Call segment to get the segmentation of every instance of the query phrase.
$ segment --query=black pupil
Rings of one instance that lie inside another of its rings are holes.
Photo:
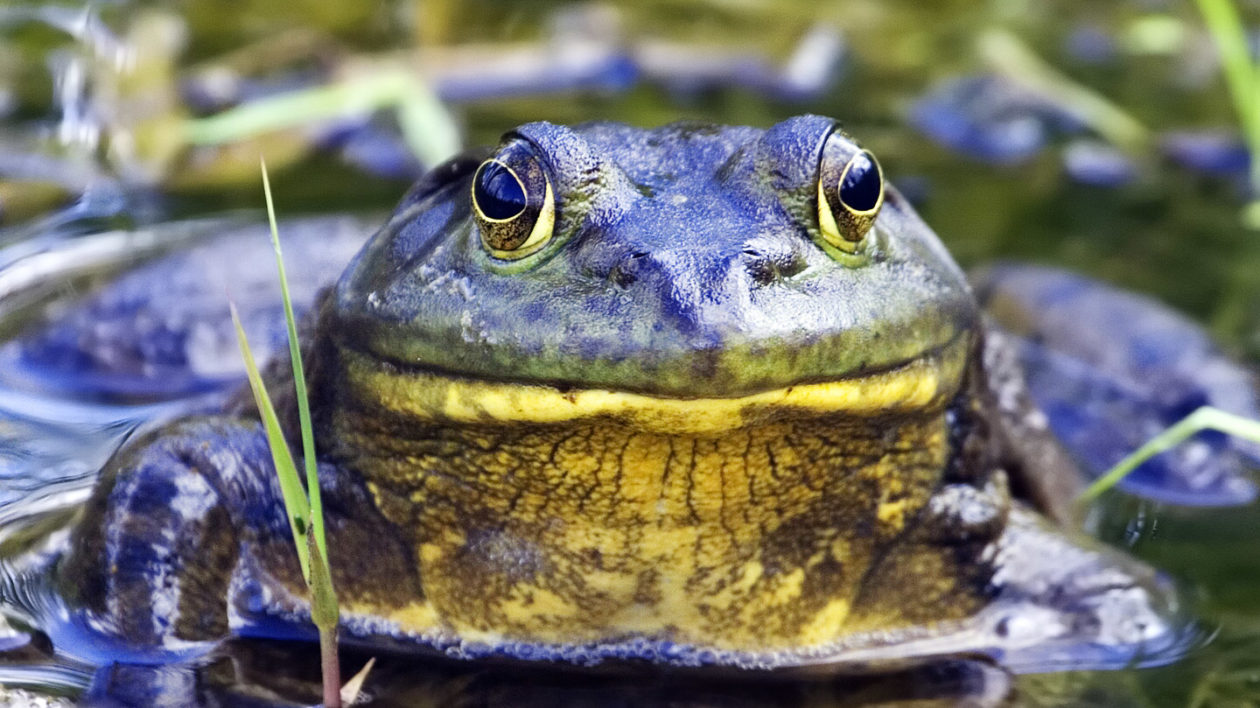
[[[527,199],[520,182],[506,166],[497,162],[489,162],[482,166],[474,186],[477,205],[486,217],[497,220],[506,220],[516,217],[525,210]]]
[[[839,188],[839,195],[842,202],[854,211],[863,212],[874,209],[878,202],[881,186],[879,172],[870,154],[863,150],[852,159]]]

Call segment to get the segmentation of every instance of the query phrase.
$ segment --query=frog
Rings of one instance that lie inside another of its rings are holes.
[[[1185,649],[1188,635],[1176,587],[1156,569],[1074,531],[1071,503],[1083,479],[1024,385],[1017,345],[983,317],[973,289],[940,240],[884,175],[877,158],[828,117],[803,115],[763,128],[683,122],[647,129],[611,122],[520,125],[495,148],[471,150],[435,168],[421,178],[305,317],[302,340],[333,581],[341,601],[340,635],[344,644],[460,659],[575,667],[635,665],[683,670],[832,675],[982,656],[1016,673],[1170,662]],[[202,411],[137,432],[107,463],[53,571],[71,619],[52,639],[107,661],[158,663],[205,655],[227,638],[309,638],[310,604],[263,426],[247,391],[241,391]],[[294,435],[298,413],[285,356],[266,370],[279,415]]]

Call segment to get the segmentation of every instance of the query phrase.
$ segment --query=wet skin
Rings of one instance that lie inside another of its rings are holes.
[[[305,344],[334,570],[348,641],[445,651],[456,656],[590,661],[633,659],[665,664],[848,670],[978,651],[1028,671],[1071,655],[1079,666],[1119,666],[1173,641],[1167,612],[1174,599],[1148,568],[1072,537],[1035,511],[1060,517],[1079,480],[1024,391],[1018,368],[999,334],[985,332],[971,290],[937,238],[883,178],[876,162],[828,119],[806,115],[765,129],[690,124],[645,130],[615,124],[525,125],[508,134],[499,148],[458,157],[422,178],[317,307]],[[140,652],[207,646],[226,635],[282,636],[307,615],[304,590],[261,428],[242,395],[221,414],[178,421],[132,442],[109,463],[57,572],[81,620]],[[282,366],[271,371],[283,412],[294,417]]]

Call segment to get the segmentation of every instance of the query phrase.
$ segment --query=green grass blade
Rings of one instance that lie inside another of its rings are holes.
[[[276,258],[287,328],[288,340],[299,417],[299,421],[313,535],[322,557],[327,559],[328,555],[323,518],[322,497],[318,477],[318,469],[310,411],[309,400],[294,313],[283,260],[271,188],[265,162],[261,160],[261,169],[272,242]]]
[[[1260,75],[1252,61],[1244,25],[1233,0],[1195,0],[1218,49],[1227,85],[1247,141],[1253,153],[1260,147],[1260,112],[1257,108],[1257,92]],[[1254,188],[1260,186],[1260,160],[1253,160],[1251,176]]]
[[[1251,62],[1251,53],[1247,46],[1246,28],[1233,0],[1194,0],[1221,55],[1221,67],[1239,118],[1247,133],[1247,141],[1254,147],[1260,137],[1255,131],[1260,118],[1256,111],[1256,68]]]
[[[1119,148],[1137,153],[1150,149],[1150,132],[1141,122],[1099,93],[1074,80],[1042,59],[1015,35],[1007,31],[995,28],[981,32],[976,43],[981,56],[993,70],[1020,86],[1040,96],[1046,97]]]
[[[326,557],[321,555],[317,545],[312,542],[310,548],[312,564],[312,573],[309,585],[312,593],[312,621],[320,628],[335,628],[339,619],[339,606],[332,582],[331,573]]]
[[[307,540],[312,562],[312,572],[308,579],[308,586],[311,592],[311,618],[319,631],[325,708],[335,708],[343,705],[340,682],[340,665],[336,640],[339,617],[338,601],[332,584],[331,573],[326,557],[321,554],[318,546],[310,535]]]
[[[418,79],[413,79],[406,91],[404,99],[398,107],[398,120],[404,139],[413,153],[426,165],[436,165],[458,153],[461,146],[459,130],[450,112],[428,84]]]
[[[1078,500],[1083,503],[1091,502],[1113,487],[1145,461],[1183,442],[1198,432],[1210,429],[1255,442],[1260,443],[1260,422],[1206,406],[1198,409],[1180,421],[1166,429],[1119,462],[1082,492]]]
[[[262,420],[280,485],[303,575],[309,583],[312,576],[307,537],[311,524],[311,511],[285,437],[249,345],[235,305],[231,304],[230,309],[237,337],[245,363],[251,389]]]
[[[416,156],[426,165],[435,165],[457,153],[460,147],[459,132],[453,117],[428,84],[412,70],[382,65],[378,71],[361,73],[329,84],[302,89],[255,100],[209,117],[186,120],[182,127],[184,139],[195,145],[215,145],[248,138],[265,133],[345,116],[363,115],[382,109],[396,110],[406,141]]]

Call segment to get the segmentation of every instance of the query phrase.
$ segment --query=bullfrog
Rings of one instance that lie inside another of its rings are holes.
[[[1072,531],[1069,504],[1082,479],[1025,388],[1015,344],[983,319],[972,288],[936,236],[884,176],[878,160],[829,118],[803,115],[764,129],[685,122],[648,130],[615,123],[521,125],[495,148],[470,151],[428,172],[310,309],[303,338],[333,576],[342,603],[341,632],[344,643],[468,659],[824,673],[903,667],[957,656],[986,656],[1014,671],[1116,667],[1170,660],[1186,641],[1173,587],[1158,571]],[[302,637],[310,608],[263,430],[247,392],[205,411],[137,433],[107,464],[55,570],[80,648],[99,638],[109,661],[159,662],[206,653],[227,637]],[[275,362],[267,373],[283,419],[295,421],[289,369]],[[175,307],[156,294],[150,308]]]

